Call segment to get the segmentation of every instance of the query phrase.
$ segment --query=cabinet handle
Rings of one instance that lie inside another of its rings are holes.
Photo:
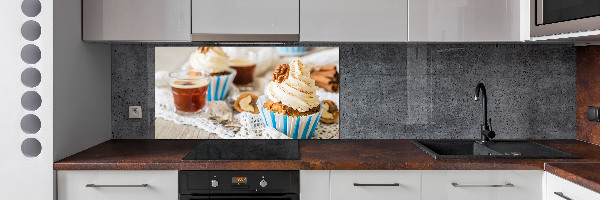
[[[554,194],[566,200],[572,200],[572,199],[566,196],[561,192],[554,192]]]
[[[400,184],[399,183],[385,184],[365,184],[357,183],[353,183],[354,186],[400,186]]]
[[[148,184],[132,185],[102,185],[90,184],[86,184],[85,188],[86,187],[147,187],[148,185]]]
[[[457,187],[513,187],[515,186],[511,183],[509,183],[501,185],[465,185],[456,183],[452,183],[452,186]]]

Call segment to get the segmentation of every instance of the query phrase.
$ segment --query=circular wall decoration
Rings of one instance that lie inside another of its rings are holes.
[[[38,0],[24,0],[22,3],[21,7],[22,11],[26,16],[30,17],[34,17],[38,15],[41,11],[41,2]]]
[[[31,20],[29,20],[22,25],[21,29],[21,33],[24,38],[29,41],[33,41],[38,39],[40,37],[41,33],[41,27],[39,23],[35,21]]]
[[[31,114],[28,114],[23,117],[20,124],[23,131],[28,134],[33,134],[37,133],[40,130],[41,126],[41,122],[39,118],[35,115]]]
[[[41,97],[37,92],[33,91],[29,91],[24,93],[21,99],[21,103],[23,107],[24,108],[29,111],[34,111],[38,109],[41,105],[42,101]]]
[[[41,75],[40,71],[34,68],[28,68],[24,70],[21,75],[21,80],[24,85],[31,88],[35,87],[39,85],[41,81]]]
[[[22,142],[21,149],[22,153],[27,157],[37,157],[41,152],[42,148],[41,144],[37,139],[33,138],[27,138]]]
[[[34,64],[38,62],[41,58],[41,51],[38,46],[32,44],[28,44],[23,47],[21,51],[21,57],[24,62],[28,64]]]

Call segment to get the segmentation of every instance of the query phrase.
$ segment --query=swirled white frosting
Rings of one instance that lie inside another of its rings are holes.
[[[190,55],[189,62],[193,69],[206,74],[225,72],[229,69],[229,58],[225,52],[223,51],[221,47],[210,47],[208,51],[203,54],[199,49]]]
[[[276,81],[271,81],[267,87],[267,94],[270,100],[276,103],[280,102],[284,105],[291,107],[300,112],[305,112],[319,105],[319,97],[316,93],[317,87],[314,80],[310,78],[310,73],[299,60],[295,60],[290,63],[290,68],[288,72],[288,78],[280,83]]]

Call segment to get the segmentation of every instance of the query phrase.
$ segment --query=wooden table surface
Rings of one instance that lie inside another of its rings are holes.
[[[155,118],[155,139],[222,139],[217,134],[208,132],[200,128],[188,125],[180,125],[173,122],[160,118]]]

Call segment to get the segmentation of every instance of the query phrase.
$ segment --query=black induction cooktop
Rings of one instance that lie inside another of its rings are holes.
[[[186,155],[182,160],[299,160],[300,157],[299,152],[298,140],[279,140],[261,139],[257,140],[239,139],[228,139],[226,140],[204,140],[193,150]]]

